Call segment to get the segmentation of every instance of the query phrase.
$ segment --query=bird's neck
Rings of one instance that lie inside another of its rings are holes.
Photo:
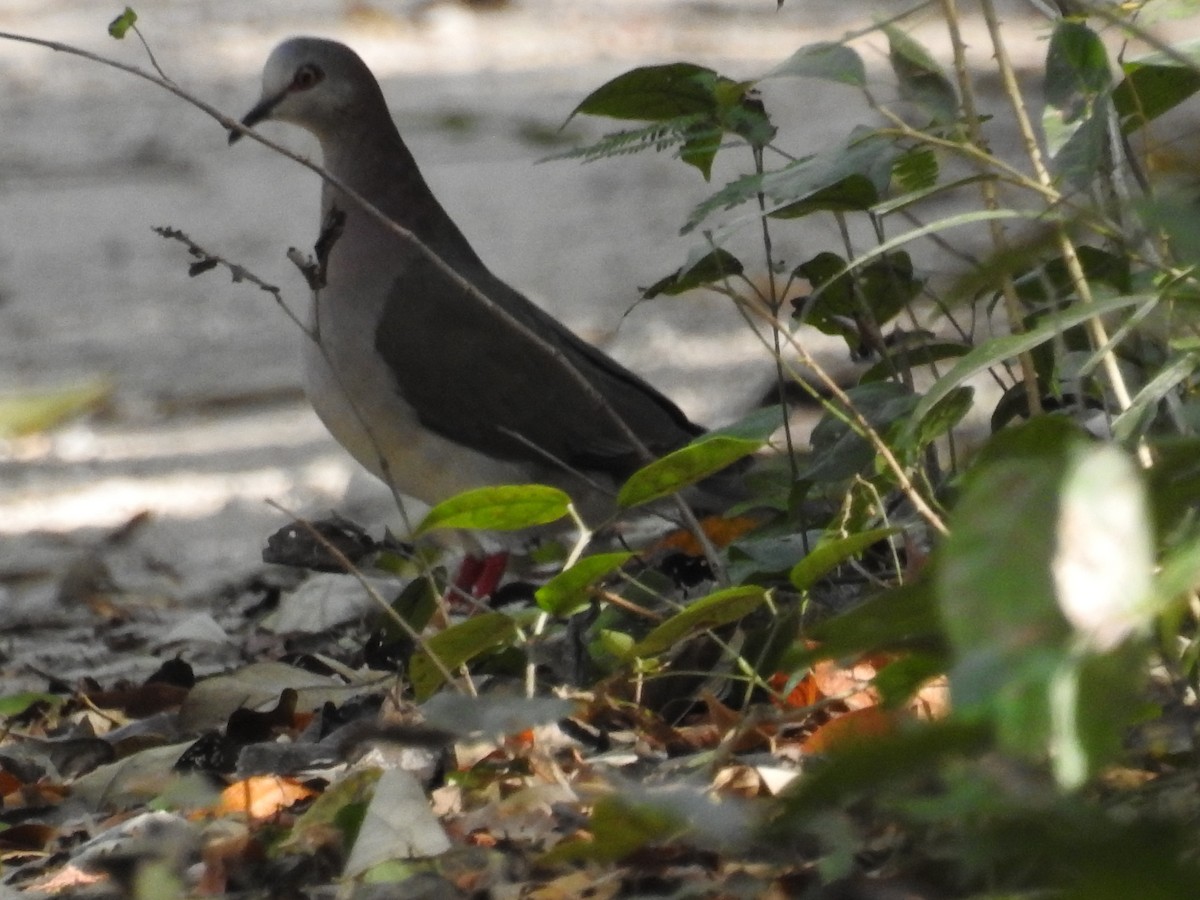
[[[369,130],[357,134],[341,132],[332,140],[322,141],[325,168],[343,185],[371,202],[388,218],[415,234],[421,241],[440,248],[440,253],[452,256],[462,265],[481,264],[468,242],[431,192],[412,155],[394,127]],[[356,201],[339,188],[327,183],[323,187],[322,215],[327,216],[331,207],[336,206],[352,217],[368,215]]]

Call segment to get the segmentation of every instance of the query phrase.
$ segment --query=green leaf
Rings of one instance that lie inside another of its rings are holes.
[[[805,650],[789,663],[789,667],[794,668],[822,659],[863,655],[885,650],[920,648],[928,652],[941,651],[945,643],[937,602],[930,578],[923,577],[872,597],[850,611],[818,623],[810,630],[809,635],[818,645],[814,650]]]
[[[875,737],[870,741],[853,742],[832,753],[824,764],[791,783],[778,798],[779,815],[773,818],[772,830],[778,829],[780,834],[792,834],[805,819],[824,809],[843,808],[854,798],[878,795],[883,787],[900,779],[921,773],[937,771],[939,762],[945,759],[976,755],[987,749],[990,742],[989,729],[979,724],[953,719],[937,723],[926,723],[898,733]]]
[[[640,469],[629,478],[619,491],[617,501],[621,507],[628,508],[657,500],[697,483],[758,450],[764,441],[717,435],[705,435],[692,443],[668,454]]]
[[[815,290],[798,311],[803,322],[813,326],[825,333],[844,337],[853,349],[858,349],[862,341],[859,331],[860,319],[877,326],[887,323],[902,311],[921,291],[924,282],[915,277],[911,258],[906,251],[893,251],[848,269],[836,254],[826,251],[799,265],[793,273],[808,280]]]
[[[1109,167],[1109,142],[1107,101],[1097,101],[1098,111],[1079,120],[1075,126],[1057,127],[1049,120],[1043,121],[1055,174],[1074,187],[1085,187],[1093,181],[1101,171]]]
[[[919,423],[913,448],[918,450],[949,431],[965,417],[972,407],[974,400],[974,388],[967,386],[960,386],[943,398],[929,410]]]
[[[740,419],[730,424],[708,432],[709,437],[723,436],[757,441],[761,446],[784,425],[785,417],[784,410],[778,405],[771,405],[752,410]]]
[[[728,209],[757,198],[761,192],[768,200],[765,212],[769,214],[790,205],[806,200],[854,175],[861,175],[870,181],[879,196],[885,192],[890,181],[892,164],[901,152],[892,138],[860,126],[853,129],[845,139],[824,151],[797,160],[778,170],[760,175],[748,175],[731,182],[696,207],[690,214],[680,233],[687,234],[718,209]]]
[[[859,555],[867,549],[880,541],[900,532],[898,527],[872,530],[841,537],[823,538],[812,551],[797,563],[789,574],[789,579],[794,587],[801,592],[808,590],[823,576],[847,560]]]
[[[810,438],[812,450],[810,464],[801,470],[799,477],[821,483],[839,481],[859,473],[875,459],[874,446],[842,417],[828,410],[814,428]],[[846,392],[855,409],[878,431],[885,431],[893,424],[907,419],[918,403],[918,398],[905,387],[890,381],[880,381],[854,387]]]
[[[1148,471],[1149,494],[1157,532],[1163,535],[1177,533],[1192,520],[1196,507],[1200,506],[1200,438],[1157,439],[1152,446],[1156,464]]]
[[[108,32],[110,36],[116,39],[123,39],[129,29],[133,28],[137,20],[137,14],[132,8],[127,6],[121,14],[109,23],[108,28]]]
[[[872,208],[880,200],[880,194],[874,183],[866,176],[855,173],[833,184],[815,191],[804,199],[784,206],[769,213],[772,218],[785,219],[800,218],[820,211],[845,212],[865,211]]]
[[[1111,88],[1111,77],[1106,50],[1099,36],[1084,23],[1070,19],[1061,19],[1056,23],[1048,48],[1044,84],[1047,104],[1061,111],[1064,121],[1075,121],[1091,114],[1094,100]]]
[[[866,75],[864,63],[857,51],[843,44],[831,42],[817,42],[800,48],[787,59],[768,72],[763,78],[794,77],[812,77],[860,87],[866,86]]]
[[[892,168],[892,176],[900,189],[906,192],[921,192],[931,190],[937,186],[939,167],[936,154],[932,148],[927,146],[919,146],[907,150],[894,161]]]
[[[663,804],[654,805],[633,802],[630,798],[617,794],[600,797],[595,803],[588,823],[591,839],[574,839],[561,842],[541,858],[542,864],[559,864],[584,860],[611,862],[623,859],[647,844],[665,843],[677,836],[685,823],[682,818],[669,812]]]
[[[1149,425],[1159,403],[1180,384],[1191,377],[1200,364],[1200,354],[1192,352],[1177,353],[1160,364],[1153,378],[1133,398],[1128,408],[1120,413],[1112,422],[1112,432],[1120,443],[1127,443],[1143,432]]]
[[[967,379],[1024,351],[1031,350],[1065,330],[1093,316],[1099,316],[1138,304],[1157,301],[1153,295],[1137,294],[1100,299],[1090,304],[1077,303],[1062,311],[1045,317],[1037,326],[1023,333],[995,338],[969,352],[945,375],[932,385],[917,404],[910,419],[910,427],[914,429],[936,404]]]
[[[1106,652],[1134,634],[1147,632],[1152,618],[1159,612],[1151,593],[1154,558],[1151,526],[1144,487],[1137,467],[1127,455],[1112,445],[1086,445],[1074,453],[1063,479],[1057,515],[1057,531],[1052,565],[1058,605],[1088,648]]]
[[[892,26],[886,25],[882,28],[889,41],[889,61],[898,80],[901,96],[916,106],[936,124],[947,124],[956,120],[958,115],[958,101],[955,89],[926,49],[916,40]]]
[[[598,554],[581,558],[575,564],[561,572],[536,590],[535,599],[539,607],[554,616],[568,617],[587,607],[589,600],[587,589],[598,580],[621,566],[635,555],[631,552],[624,551]]]
[[[1121,122],[1122,133],[1128,134],[1145,126],[1166,112],[1193,96],[1200,88],[1200,72],[1195,67],[1183,65],[1174,61],[1160,63],[1140,62],[1125,63],[1125,77],[1113,90],[1112,99]]]
[[[711,594],[692,603],[683,610],[660,624],[632,647],[629,653],[631,657],[644,658],[656,655],[669,649],[679,641],[695,633],[715,628],[740,619],[757,609],[766,600],[766,591],[761,587],[750,585],[731,587]]]
[[[72,387],[33,391],[0,397],[0,438],[11,438],[42,432],[103,405],[110,397],[113,391],[113,385],[105,380],[97,380]]]
[[[761,103],[749,95],[752,82],[739,82],[722,76],[710,69],[689,62],[637,68],[609,81],[586,97],[567,118],[582,113],[624,119],[669,123],[685,137],[680,157],[701,171],[708,179],[713,158],[720,147],[722,132],[737,134],[755,146],[764,146],[775,133]]]
[[[519,530],[553,522],[567,515],[570,499],[566,493],[550,486],[530,484],[487,487],[467,491],[438,504],[429,511],[413,534],[420,535],[439,529]]]
[[[744,271],[742,263],[732,254],[718,247],[698,260],[677,270],[673,273],[663,278],[648,288],[642,289],[642,297],[648,300],[660,295],[672,296],[716,282],[722,282],[731,277],[739,275]]]
[[[1058,448],[1046,448],[1040,459],[1024,458],[992,461],[968,483],[954,511],[938,569],[938,593],[942,617],[955,650],[956,662],[952,678],[955,707],[966,711],[1008,702],[1045,706],[1044,689],[1053,668],[1062,654],[1070,630],[1056,603],[1051,566],[1056,540],[1058,489],[1063,471]],[[1026,735],[1026,751],[1043,745],[1044,736]],[[1043,698],[1027,697],[1023,693],[1031,685]]]
[[[568,120],[581,113],[630,120],[662,121],[695,114],[715,115],[716,102],[712,89],[712,80],[718,77],[714,70],[689,63],[677,63],[637,68],[616,77],[589,94],[568,116]]]
[[[972,349],[971,344],[918,337],[915,341],[901,343],[890,348],[894,364],[902,370],[912,370],[918,367],[949,359],[956,359],[962,357]],[[882,360],[873,365],[860,376],[859,383],[863,384],[882,380],[891,376],[892,369],[887,360]]]
[[[512,618],[501,613],[493,612],[472,617],[426,639],[425,646],[414,653],[409,664],[408,674],[418,701],[429,698],[444,682],[443,674],[430,658],[430,654],[436,656],[447,670],[451,672],[472,659],[490,650],[507,645],[517,634],[517,624]]]
[[[35,704],[45,704],[53,708],[61,706],[65,701],[64,697],[51,693],[27,691],[0,697],[0,716],[9,717],[22,714]]]

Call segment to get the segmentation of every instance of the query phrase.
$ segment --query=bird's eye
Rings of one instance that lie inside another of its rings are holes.
[[[296,71],[291,85],[291,89],[301,91],[310,89],[323,79],[324,75],[323,71],[316,65],[310,63],[302,66]]]

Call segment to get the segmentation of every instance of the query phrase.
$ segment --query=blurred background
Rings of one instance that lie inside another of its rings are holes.
[[[106,575],[128,590],[174,598],[202,598],[256,569],[265,536],[287,521],[265,498],[310,516],[334,509],[368,522],[387,521],[388,498],[325,433],[302,397],[297,351],[300,338],[270,296],[217,270],[190,279],[185,247],[153,234],[152,226],[176,227],[211,252],[248,267],[302,309],[307,289],[285,251],[310,248],[317,232],[318,181],[312,173],[248,140],[230,149],[218,123],[160,88],[87,60],[0,39],[0,393],[79,387],[105,396],[93,413],[47,432],[0,440],[0,599],[14,608],[42,609],[63,597],[64,571],[104,547]],[[638,304],[638,290],[678,268],[702,237],[678,235],[689,210],[750,164],[745,151],[722,153],[710,184],[667,152],[598,162],[538,161],[622,127],[621,123],[567,118],[579,101],[604,81],[635,66],[688,60],[735,78],[757,78],[803,45],[852,33],[899,4],[820,0],[702,0],[269,2],[145,0],[135,6],[140,31],[167,75],[189,92],[238,117],[257,100],[261,66],[277,41],[297,33],[333,37],[354,46],[378,75],[402,131],[435,192],[494,271],[674,397],[694,419],[712,425],[726,423],[756,403],[771,387],[772,361],[722,297],[693,295]],[[763,98],[781,128],[780,143],[795,155],[815,151],[875,117],[856,90],[826,82],[782,78],[762,84]],[[112,40],[105,27],[122,9],[88,0],[6,0],[0,7],[0,30],[63,42],[149,69],[149,58],[135,34]],[[1014,61],[1022,71],[1041,71],[1048,23],[1031,2],[1001,3]],[[776,229],[778,253],[795,261],[841,243],[832,222]],[[877,100],[896,99],[883,38],[870,34],[854,43],[867,62]],[[1000,113],[991,133],[998,146],[1015,142],[994,80],[982,83],[984,110]],[[905,24],[947,63],[943,30],[934,15]],[[297,129],[267,123],[264,132],[315,158],[316,145]],[[912,249],[922,265],[948,274],[957,263],[932,246]],[[849,365],[844,343],[814,339],[814,345],[835,370]],[[966,39],[991,72],[983,25],[967,18]]]

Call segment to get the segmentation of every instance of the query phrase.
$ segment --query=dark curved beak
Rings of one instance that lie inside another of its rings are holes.
[[[262,98],[240,121],[243,126],[251,127],[269,118],[273,110],[283,99],[287,92],[285,91],[276,95]],[[228,144],[232,145],[243,136],[243,132],[231,129],[228,138]]]

